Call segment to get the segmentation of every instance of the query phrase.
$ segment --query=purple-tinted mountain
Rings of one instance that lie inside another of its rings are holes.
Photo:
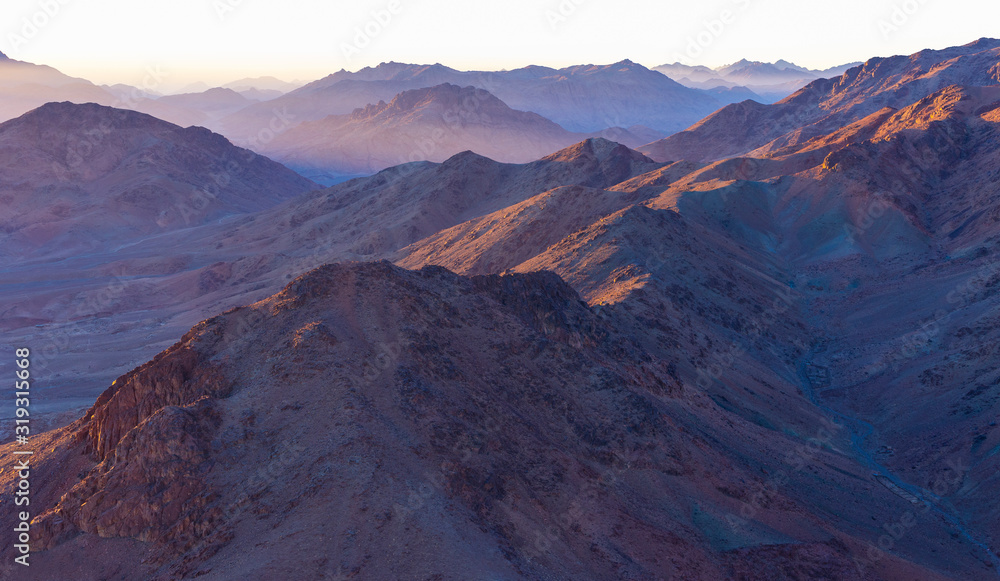
[[[201,128],[182,128],[141,113],[89,104],[50,103],[0,126],[0,192],[5,208],[2,223],[4,256],[76,255],[110,241],[121,243],[173,229],[195,226],[233,214],[263,210],[316,186],[279,164],[229,143],[226,139]]]
[[[5,56],[0,59],[0,122],[12,119],[51,101],[94,102],[106,105],[112,105],[116,100],[113,94],[85,80],[68,76],[51,67],[14,60]]]
[[[288,200],[280,205],[41,265],[25,261],[5,267],[3,322],[12,341],[72,336],[58,358],[64,386],[47,388],[44,403],[77,390],[87,364],[101,368],[88,376],[87,410],[51,421],[57,430],[32,435],[33,468],[47,476],[32,493],[36,572],[41,578],[264,579],[614,579],[930,581],[996,578],[1000,532],[1000,394],[997,389],[1000,289],[1000,89],[994,40],[867,63],[779,105],[736,108],[730,146],[781,121],[780,133],[734,157],[684,156],[662,164],[617,143],[592,138],[528,164],[503,164],[466,151],[439,163],[415,162]],[[0,497],[11,497],[17,482],[12,443],[0,453]],[[71,309],[75,303],[103,295],[101,317]],[[15,519],[9,503],[0,505],[0,519]],[[1,545],[0,563],[9,562],[13,548]]]
[[[395,165],[419,161],[441,162],[463,151],[472,151],[496,161],[508,163],[526,163],[543,157],[585,139],[586,135],[572,133],[537,114],[513,110],[489,92],[480,89],[444,84],[429,88],[406,91],[396,96],[388,103],[371,104],[348,115],[328,117],[318,121],[305,122],[279,135],[272,141],[257,148],[265,154],[309,176],[368,175]],[[637,127],[634,131],[615,127],[600,133],[634,147],[657,140],[655,131]]]
[[[680,130],[715,110],[723,104],[710,94],[684,87],[660,74],[627,60],[616,64],[602,66],[584,65],[557,70],[544,67],[529,67],[512,71],[493,72],[459,71],[440,65],[410,65],[398,63],[385,63],[353,73],[342,71],[313,82],[277,99],[250,107],[225,119],[224,133],[237,141],[253,138],[274,119],[277,111],[299,122],[320,120],[331,115],[346,115],[359,108],[382,101],[388,102],[401,92],[449,83],[462,87],[471,86],[488,91],[515,110],[537,113],[557,123],[569,131],[589,133],[612,127],[644,126],[667,133]]]
[[[713,91],[720,99],[727,103],[739,102],[730,98],[734,94],[718,93],[719,88],[739,89],[753,94],[750,98],[762,103],[771,103],[786,97],[812,81],[821,78],[829,78],[839,76],[860,63],[853,63],[822,70],[813,70],[782,60],[770,63],[742,59],[735,63],[713,69],[703,66],[694,66],[677,63],[661,65],[653,69],[689,87]]]

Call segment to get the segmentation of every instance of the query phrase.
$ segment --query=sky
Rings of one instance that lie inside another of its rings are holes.
[[[0,50],[12,58],[53,66],[66,73],[101,83],[139,83],[154,70],[166,88],[202,80],[212,86],[240,78],[270,75],[287,80],[313,80],[341,69],[356,70],[385,61],[440,63],[459,69],[510,69],[532,64],[560,67],[578,64],[608,64],[627,58],[650,67],[670,62],[719,66],[745,58],[773,62],[781,58],[809,68],[823,68],[871,58],[964,44],[985,36],[1000,36],[1000,3],[993,0],[710,0],[691,1],[615,0],[5,0],[0,5]]]

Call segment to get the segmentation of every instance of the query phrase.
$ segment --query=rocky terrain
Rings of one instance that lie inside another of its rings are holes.
[[[949,85],[974,86],[994,85],[1000,81],[997,59],[1000,52],[1000,40],[981,39],[968,45],[940,50],[926,50],[913,55],[871,59],[862,65],[852,68],[839,77],[814,81],[794,94],[773,105],[764,105],[750,101],[726,106],[684,131],[643,147],[641,151],[657,160],[716,160],[744,154],[771,143],[794,144],[844,127],[886,107],[903,108]]]
[[[868,62],[835,79],[818,79],[779,104],[734,104],[642,152],[596,137],[525,164],[501,163],[469,150],[437,162],[408,163],[326,189],[269,196],[267,207],[253,207],[234,189],[192,225],[116,242],[111,236],[86,253],[10,263],[4,274],[21,277],[62,270],[97,286],[118,280],[111,301],[94,302],[107,315],[76,311],[74,325],[64,315],[79,289],[46,279],[43,297],[30,300],[18,284],[4,286],[11,340],[35,344],[48,336],[72,337],[60,356],[64,385],[43,390],[89,406],[74,418],[48,417],[55,429],[33,439],[33,465],[48,476],[32,498],[40,580],[71,572],[75,579],[291,578],[328,579],[722,579],[977,580],[998,578],[998,405],[996,358],[1000,168],[1000,41],[984,39],[969,45]],[[356,81],[452,73],[393,65],[364,71]],[[0,127],[12,144],[44,132],[31,115]],[[129,117],[175,139],[192,131],[205,143],[229,144],[219,136]],[[0,453],[0,499],[12,498],[15,459]],[[295,175],[261,158],[262,183]],[[164,174],[162,157],[152,156],[133,179]],[[88,194],[91,202],[122,203],[102,190]],[[13,505],[3,501],[0,518],[13,519]],[[391,108],[388,103],[367,110],[375,118]]]
[[[943,579],[940,573],[887,554],[858,567],[850,555],[864,552],[865,514],[888,519],[908,504],[876,484],[846,453],[846,434],[816,413],[788,413],[780,430],[727,412],[708,395],[685,387],[686,371],[677,371],[668,333],[636,336],[628,310],[590,308],[559,278],[549,273],[463,278],[437,267],[411,272],[383,263],[323,267],[296,280],[272,298],[203,322],[153,361],[118,379],[80,421],[39,438],[35,467],[75,476],[50,480],[34,498],[49,509],[34,520],[42,553],[32,574],[72,571],[80,579],[121,577],[237,579],[300,576],[319,579],[475,578],[777,578],[768,571],[781,571],[787,578],[890,579]],[[972,556],[944,563],[922,556],[950,540],[946,524],[929,518],[924,532],[899,552],[941,568],[984,568]],[[808,408],[802,396],[773,386],[763,397]],[[130,558],[80,561],[80,552],[96,550]],[[798,459],[795,450],[817,435],[825,443]],[[784,468],[790,480],[774,487],[773,475]],[[838,506],[838,498],[859,499],[852,507]],[[765,500],[752,501],[757,489],[768,491]]]

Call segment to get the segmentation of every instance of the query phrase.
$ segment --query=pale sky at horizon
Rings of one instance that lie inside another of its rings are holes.
[[[699,2],[636,0],[514,0],[475,2],[448,0],[363,0],[355,1],[287,0],[6,0],[0,6],[0,50],[12,58],[53,66],[66,73],[101,83],[140,83],[148,66],[166,73],[168,87],[201,81],[214,85],[249,76],[271,75],[287,80],[313,80],[343,68],[355,70],[385,61],[444,64],[459,69],[510,69],[532,64],[559,67],[586,63],[607,64],[627,58],[650,67],[676,61],[717,67],[744,58],[771,62],[782,58],[810,68],[824,68],[849,62],[964,44],[985,36],[1000,37],[1000,3],[977,0],[842,0],[838,2],[791,0],[703,0]],[[376,22],[372,11],[386,11],[391,5],[400,7],[384,25]],[[358,42],[357,31],[377,31],[364,47]]]

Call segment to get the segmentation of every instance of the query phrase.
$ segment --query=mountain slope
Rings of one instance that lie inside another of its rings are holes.
[[[80,560],[75,555],[86,547],[131,563],[131,574],[153,578],[324,577],[465,579],[481,575],[509,579],[656,577],[773,579],[772,570],[786,571],[787,578],[890,579],[944,579],[940,573],[888,555],[860,570],[850,557],[865,546],[826,518],[810,515],[796,496],[805,474],[792,474],[794,485],[773,493],[746,529],[729,524],[748,500],[737,492],[747,481],[764,483],[763,467],[797,440],[768,430],[727,416],[702,395],[682,397],[668,361],[651,360],[642,341],[628,331],[628,317],[588,309],[569,286],[548,273],[464,278],[435,267],[412,272],[381,264],[328,266],[308,274],[266,301],[203,322],[155,360],[117,380],[80,421],[40,438],[33,465],[51,475],[32,500],[50,508],[36,518],[38,575],[73,570],[81,581],[115,575],[118,559]],[[871,511],[900,504],[889,492],[873,490],[870,501],[861,493],[863,474],[833,450],[815,451],[819,494],[852,489]],[[922,532],[930,542],[942,540],[940,527],[930,524]],[[2,488],[9,493],[10,456],[5,453]],[[296,536],[296,551],[288,551],[289,535]]]
[[[40,362],[55,379],[44,395],[49,407],[33,420],[41,425],[61,412],[89,405],[109,381],[166,348],[197,321],[226,309],[271,295],[293,278],[316,266],[333,261],[389,257],[404,246],[442,230],[565,184],[602,189],[660,166],[630,149],[597,138],[528,165],[501,164],[471,153],[460,154],[442,164],[420,163],[402,166],[327,189],[308,192],[272,208],[250,214],[212,215],[206,221],[178,229],[162,229],[147,220],[128,232],[111,228],[116,218],[95,213],[84,218],[70,214],[61,225],[85,222],[90,230],[79,231],[88,242],[87,251],[65,246],[47,260],[28,253],[10,257],[2,268],[9,283],[0,288],[4,301],[0,318],[9,341],[27,344],[51,343],[59,347]],[[195,180],[201,189],[200,177],[175,166],[160,166],[162,156],[155,156],[146,169]],[[155,230],[152,236],[136,234],[141,227]],[[50,128],[58,137],[65,134],[57,123]],[[282,168],[277,181],[295,175]],[[174,128],[166,136],[192,133]],[[265,175],[255,187],[266,187]],[[117,151],[108,144],[96,149]],[[206,162],[218,156],[197,156]]]
[[[91,104],[51,103],[0,126],[0,164],[0,189],[6,208],[2,223],[6,256],[54,254],[68,256],[113,240],[119,243],[141,236],[201,224],[230,214],[258,211],[312,188],[313,184],[274,162],[233,146],[222,137],[200,128],[184,129],[143,114]]]
[[[666,166],[611,188],[635,196],[618,200],[625,208],[607,215],[611,193],[557,190],[538,197],[535,204],[515,206],[446,231],[406,248],[400,263],[410,267],[441,263],[465,272],[553,270],[592,303],[619,305],[656,332],[662,324],[681,352],[707,356],[707,360],[691,359],[701,388],[724,409],[753,418],[768,390],[754,385],[794,385],[812,405],[845,422],[852,442],[842,450],[864,467],[872,481],[918,507],[918,523],[944,523],[952,538],[973,544],[978,563],[951,571],[954,578],[991,578],[999,561],[991,539],[997,538],[997,409],[994,334],[997,312],[997,270],[989,262],[997,244],[1000,215],[997,149],[1000,142],[1000,86],[944,86],[902,108],[886,106],[852,122],[855,116],[876,106],[839,99],[846,115],[831,118],[812,132],[779,138],[744,158]],[[944,61],[915,82],[928,84],[964,58],[948,50],[939,52]],[[982,58],[959,75],[981,83]],[[569,203],[584,210],[594,203],[593,224],[580,228],[589,217],[568,211]],[[759,413],[771,421],[783,416],[782,403]],[[678,361],[680,376],[692,371]],[[585,196],[585,203],[560,202]],[[881,532],[866,533],[873,544]]]
[[[996,84],[1000,79],[997,61],[1000,56],[1000,40],[983,39],[967,45],[940,50],[926,50],[913,55],[871,59],[862,66],[853,68],[838,78],[817,80],[773,106],[746,102],[725,107],[686,130],[644,147],[640,150],[657,160],[714,160],[744,154],[779,138],[790,144],[832,131],[886,107],[901,109],[949,85],[978,86]]]
[[[355,259],[384,257],[415,241],[460,223],[518,203],[531,196],[563,185],[605,188],[659,167],[657,163],[619,144],[600,138],[589,139],[536,161],[525,164],[502,164],[471,152],[460,153],[439,164],[421,162],[395,167],[368,178],[354,180],[288,203],[250,221],[245,221],[226,233],[225,244],[251,245],[283,251],[290,248],[321,248],[332,256]]]

